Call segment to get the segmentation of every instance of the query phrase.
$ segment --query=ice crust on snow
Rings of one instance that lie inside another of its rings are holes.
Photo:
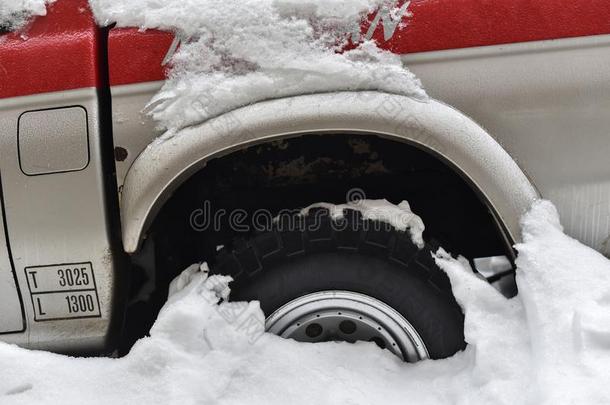
[[[37,16],[46,15],[46,5],[55,1],[56,0],[0,0],[0,28],[4,28],[10,30],[16,30],[23,27],[29,20],[33,16]]]
[[[403,404],[407,402],[419,404],[610,404],[610,260],[564,234],[555,209],[550,202],[539,201],[523,219],[523,243],[518,245],[517,282],[521,293],[509,300],[474,274],[465,261],[455,260],[441,250],[436,255],[437,262],[449,275],[454,293],[465,314],[466,349],[449,359],[406,364],[370,343],[333,343],[303,344],[262,333],[264,316],[256,302],[244,303],[227,302],[230,278],[221,276],[209,276],[205,265],[192,265],[172,283],[169,297],[148,337],[138,341],[129,354],[122,359],[94,358],[75,358],[42,352],[31,351],[0,343],[0,403],[13,405],[38,403],[55,404],[252,404]]]
[[[372,41],[365,41],[354,49],[344,51],[348,38],[362,19],[380,5],[391,10],[396,5],[392,1],[376,0],[168,0],[161,2],[154,0],[89,0],[99,24],[116,23],[120,26],[135,26],[144,29],[157,28],[174,32],[183,42],[171,62],[173,67],[164,86],[147,107],[150,114],[172,133],[177,129],[203,121],[241,106],[263,100],[309,93],[357,90],[378,90],[425,99],[426,95],[415,76],[402,66],[399,56],[379,49]]]
[[[324,208],[329,210],[331,217],[335,220],[343,218],[345,209],[352,209],[360,212],[364,219],[376,220],[390,224],[396,229],[404,232],[409,231],[414,244],[418,246],[421,250],[424,246],[423,233],[425,229],[422,219],[411,211],[410,205],[407,201],[403,201],[397,205],[395,205],[384,199],[374,200],[360,199],[343,204],[319,203],[313,204],[305,208],[301,212],[302,215],[308,215],[312,208]]]

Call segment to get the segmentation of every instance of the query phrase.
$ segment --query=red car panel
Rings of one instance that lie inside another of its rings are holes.
[[[610,2],[606,0],[412,0],[409,9],[412,15],[404,26],[398,27],[393,37],[387,43],[383,39],[382,23],[377,27],[374,37],[382,47],[400,54],[583,36],[610,34]],[[26,39],[15,33],[0,36],[0,98],[96,86],[100,86],[99,41],[100,34],[85,0],[59,0],[49,6],[47,16],[37,18],[26,32]],[[134,29],[111,29],[108,40],[110,84],[116,85],[145,82],[164,79],[166,70],[160,65],[172,40],[172,34],[151,30],[143,32]]]
[[[397,28],[394,37],[384,42],[382,24],[378,26],[373,37],[382,47],[396,53],[401,54],[472,47],[605,34],[610,34],[610,1],[606,0],[412,0],[408,9],[413,16],[404,20],[408,23]],[[133,29],[119,29],[110,31],[109,43],[110,77],[111,85],[134,83],[164,79],[164,72],[161,62],[171,43],[171,35],[157,32],[143,32]],[[369,28],[366,22],[363,29]]]
[[[169,33],[155,30],[149,30],[144,32],[133,29],[120,28],[111,30],[108,43],[109,65],[109,72],[111,85],[118,85],[161,80],[165,78],[166,69],[161,64],[175,36]]]
[[[11,33],[0,36],[0,98],[4,98],[90,87],[100,86],[99,36],[100,34],[90,11],[86,0],[59,0],[49,6],[47,16],[36,18],[24,33]]]
[[[606,0],[413,0],[409,8],[413,15],[404,28],[398,28],[393,38],[386,43],[381,42],[383,47],[400,54],[503,44],[605,34],[610,34],[610,1]],[[376,39],[382,39],[381,31],[378,27]]]

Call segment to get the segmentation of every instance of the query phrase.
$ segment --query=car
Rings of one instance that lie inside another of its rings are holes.
[[[85,0],[58,0],[48,6],[48,15],[35,18],[22,32],[3,32],[0,38],[0,308],[0,340],[29,348],[79,354],[126,353],[137,338],[146,334],[166,298],[170,281],[190,264],[206,260],[212,272],[232,275],[233,299],[260,300],[270,333],[311,342],[326,340],[370,340],[409,361],[447,357],[464,347],[463,318],[445,274],[436,265],[431,254],[440,246],[469,260],[473,267],[507,296],[514,295],[515,244],[520,242],[520,218],[537,198],[547,198],[557,206],[568,234],[606,255],[610,255],[610,3],[605,0],[537,1],[416,0],[396,3],[398,13],[381,6],[360,29],[350,34],[352,42],[370,38],[397,55],[421,81],[431,99],[426,101],[378,91],[305,94],[254,103],[182,129],[179,138],[158,139],[164,132],[144,111],[167,77],[169,59],[182,40],[169,32],[97,26]],[[384,200],[410,203],[397,206],[422,218],[425,228],[421,244],[409,232],[368,216],[363,210]],[[315,204],[323,201],[346,202],[346,206]]]

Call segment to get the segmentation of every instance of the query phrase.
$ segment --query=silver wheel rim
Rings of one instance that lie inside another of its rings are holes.
[[[266,319],[266,331],[282,337],[304,342],[343,341],[351,342],[360,341],[373,341],[380,347],[387,349],[404,360],[411,362],[429,358],[428,352],[423,341],[415,329],[400,313],[381,301],[363,294],[347,291],[336,291],[332,290],[313,293],[294,299],[277,310]]]

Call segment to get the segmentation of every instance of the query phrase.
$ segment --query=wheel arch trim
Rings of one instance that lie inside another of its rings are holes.
[[[520,241],[519,220],[539,195],[532,183],[505,150],[483,129],[472,120],[453,108],[435,100],[422,101],[403,96],[377,92],[337,92],[297,96],[265,101],[231,111],[196,126],[185,128],[169,139],[159,138],[149,145],[138,157],[128,171],[121,195],[122,238],[125,250],[130,253],[136,252],[158,212],[174,191],[192,175],[203,168],[209,160],[253,144],[306,134],[333,133],[372,134],[409,143],[443,159],[457,170],[485,200],[511,243]]]

